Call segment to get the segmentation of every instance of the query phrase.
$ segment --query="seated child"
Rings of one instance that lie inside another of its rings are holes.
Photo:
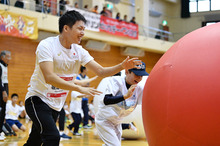
[[[27,128],[18,121],[18,117],[20,112],[19,111],[20,108],[19,107],[16,103],[18,100],[18,94],[15,93],[11,95],[11,102],[8,102],[6,105],[6,113],[5,120],[6,118],[6,123],[10,125],[15,132],[17,132],[20,128],[23,131],[27,130],[25,129]]]

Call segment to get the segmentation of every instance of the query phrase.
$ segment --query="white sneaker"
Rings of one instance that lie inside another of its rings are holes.
[[[136,132],[137,132],[137,130],[136,126],[132,121],[130,124],[130,129]]]
[[[0,136],[0,141],[2,141],[6,138],[5,137]]]
[[[0,134],[1,137],[6,138],[5,135],[4,131],[3,133],[2,131]]]

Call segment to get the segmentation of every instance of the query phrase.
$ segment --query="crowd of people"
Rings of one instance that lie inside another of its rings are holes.
[[[36,5],[36,11],[45,13],[50,14],[52,11],[51,5],[51,1],[45,0],[37,0],[35,1]],[[88,11],[98,14],[100,14],[107,17],[112,17],[112,12],[110,11],[104,6],[100,12],[97,10],[99,9],[98,5],[95,5],[95,6],[91,8],[86,4],[82,9]],[[62,15],[66,12],[65,6],[67,5],[71,6],[69,0],[60,0],[59,3],[59,11],[57,15],[61,16]],[[136,22],[135,17],[131,17],[130,21],[129,19],[128,21],[128,16],[126,14],[123,16],[123,20],[120,16],[120,13],[118,12],[114,18],[120,21],[129,22],[135,24],[136,24]],[[20,8],[24,8],[24,2],[21,0],[17,0],[14,6]],[[79,9],[79,6],[77,2],[75,2],[73,7]],[[4,3],[4,0],[2,0],[2,3]]]
[[[98,8],[98,5],[96,5],[91,9],[88,8],[88,5],[85,5],[83,9],[87,11],[94,12],[92,13],[100,14],[107,17],[112,17],[112,12],[109,10],[104,6],[100,12],[98,10],[99,6]],[[136,24],[135,16],[134,18],[133,16],[130,20],[130,22],[127,17],[129,16],[126,15],[125,14],[123,19],[120,18],[120,13],[118,12],[115,17],[115,19],[119,20],[120,21],[129,22],[135,24]],[[74,7],[76,8],[80,8],[78,6],[78,3],[75,3]]]

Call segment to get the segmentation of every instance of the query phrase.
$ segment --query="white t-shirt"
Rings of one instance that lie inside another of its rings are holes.
[[[6,104],[6,114],[5,119],[18,120],[19,112],[20,109],[18,105],[16,103],[14,107],[11,102],[10,102]]]
[[[23,106],[19,106],[19,116],[25,109],[25,107]]]
[[[110,121],[115,124],[119,124],[121,122],[122,118],[128,115],[135,109],[137,104],[141,104],[142,100],[143,88],[139,83],[134,91],[133,96],[123,101],[116,104],[106,105],[103,102],[103,100],[100,101],[99,109],[97,115],[96,113],[96,118],[102,119],[106,119]],[[108,82],[106,86],[105,94],[111,94],[114,96],[125,95],[128,91],[127,86],[126,88],[125,76],[115,76],[111,77],[108,77]]]
[[[75,113],[81,113],[82,107],[82,98],[78,98],[78,96],[82,95],[82,94],[76,91],[72,91],[71,94],[70,110],[70,113],[74,112]]]
[[[61,110],[63,106],[69,91],[57,88],[51,85],[46,83],[43,75],[41,70],[40,69],[39,64],[40,62],[49,61],[53,62],[54,72],[55,73],[61,78],[69,82],[72,82],[75,75],[76,76],[77,75],[80,67],[80,65],[86,65],[89,61],[93,60],[93,57],[84,49],[79,45],[75,44],[71,44],[71,49],[67,49],[63,47],[60,43],[59,39],[59,35],[55,37],[50,37],[46,39],[41,41],[38,46],[36,52],[36,60],[35,69],[30,82],[27,95],[26,94],[26,99],[27,99],[31,96],[39,96],[43,102],[45,102],[48,106],[57,111]]]
[[[4,66],[1,62],[0,65],[2,69],[2,74],[1,78],[2,82],[2,86],[4,83],[8,83],[8,70],[7,66]]]

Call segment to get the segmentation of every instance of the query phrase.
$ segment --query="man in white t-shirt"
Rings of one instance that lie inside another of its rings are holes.
[[[145,67],[146,68],[144,63],[141,64],[139,69],[135,68],[130,69],[125,71],[126,76],[117,76],[109,77],[106,79],[104,84],[102,83],[104,91],[104,96],[100,94],[101,99],[103,97],[103,100],[101,100],[99,105],[99,109],[95,117],[95,122],[98,134],[105,144],[105,145],[110,146],[120,146],[121,144],[121,139],[122,131],[121,122],[124,117],[127,116],[136,108],[137,104],[141,104],[142,100],[143,89],[144,85],[140,84],[143,76],[147,76],[149,74],[145,71]]]
[[[30,81],[30,86],[26,95],[25,104],[25,108],[28,115],[33,122],[32,128],[27,141],[24,145],[27,146],[38,146],[42,145],[53,146],[59,146],[60,136],[59,132],[56,126],[56,121],[60,111],[63,106],[67,96],[68,92],[73,90],[84,94],[93,96],[102,93],[93,88],[79,86],[78,84],[83,81],[74,80],[74,76],[78,73],[81,64],[99,76],[103,77],[112,75],[123,69],[127,69],[135,67],[142,62],[136,58],[129,59],[129,56],[120,64],[110,67],[103,67],[95,61],[93,57],[84,49],[79,45],[84,34],[86,19],[78,12],[73,10],[65,13],[59,19],[59,29],[60,35],[42,40],[39,44],[36,51],[36,60],[35,69]]]

